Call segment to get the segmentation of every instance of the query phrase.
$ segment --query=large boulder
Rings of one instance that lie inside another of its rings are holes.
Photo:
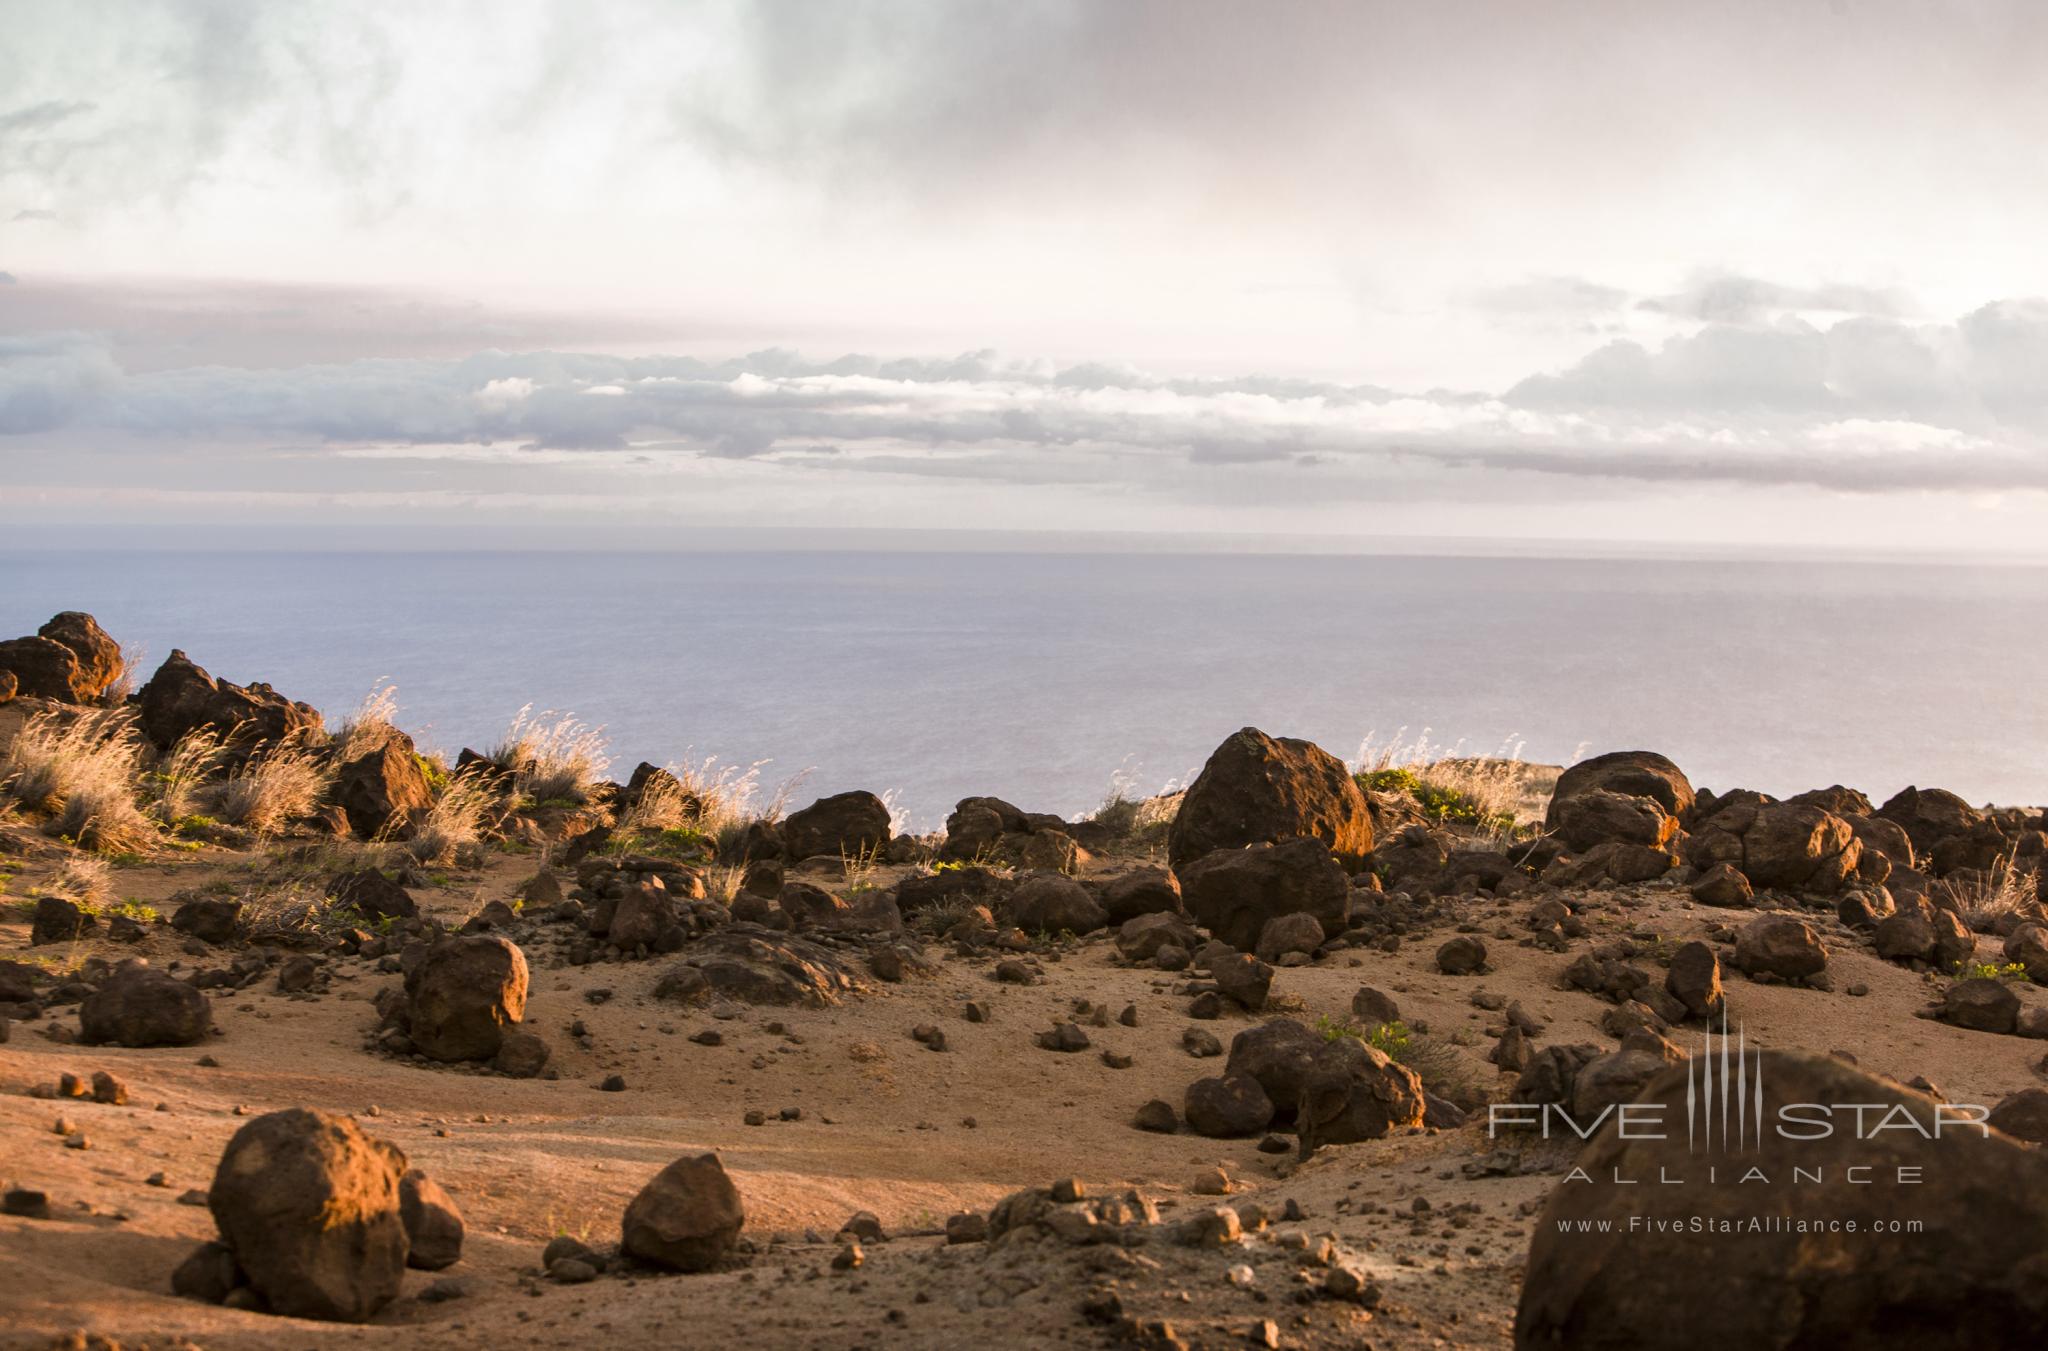
[[[1555,822],[1554,831],[1572,851],[1585,851],[1613,841],[1661,850],[1670,844],[1679,822],[1654,797],[1623,794],[1606,789],[1591,789],[1563,799],[1553,799],[1548,815]]]
[[[1675,763],[1660,754],[1646,751],[1615,751],[1590,758],[1565,769],[1557,781],[1546,816],[1545,829],[1554,832],[1560,828],[1563,804],[1580,795],[1603,791],[1623,796],[1650,798],[1669,816],[1681,817],[1693,806],[1695,791],[1687,778]]]
[[[1248,1075],[1227,1073],[1222,1076],[1201,1078],[1190,1084],[1184,1095],[1183,1113],[1189,1125],[1196,1133],[1213,1138],[1235,1138],[1253,1135],[1263,1131],[1273,1119],[1275,1108],[1259,1083]]]
[[[1958,795],[1943,789],[1925,789],[1909,786],[1885,802],[1875,814],[1878,818],[1892,822],[1904,831],[1918,855],[1931,854],[1944,840],[1967,833],[1982,820],[1983,814]]]
[[[1355,1143],[1421,1127],[1427,1107],[1421,1079],[1413,1070],[1357,1038],[1341,1037],[1329,1043],[1319,1052],[1301,1086],[1296,1121],[1300,1152],[1304,1157],[1322,1145]]]
[[[1686,845],[1686,861],[1704,873],[1725,862],[1741,871],[1756,887],[1771,887],[1829,895],[1836,893],[1856,877],[1862,848],[1848,822],[1815,806],[1784,803],[1741,804],[1722,809],[1700,824]]]
[[[211,1022],[210,1008],[204,996],[193,986],[153,968],[136,966],[121,969],[80,1004],[81,1039],[92,1044],[110,1043],[127,1047],[145,1047],[196,1044],[206,1036]]]
[[[220,1233],[249,1282],[276,1314],[355,1323],[368,1320],[398,1295],[410,1249],[399,1196],[404,1159],[394,1148],[365,1136],[352,1120],[306,1109],[291,1109],[260,1116],[238,1130],[225,1149],[208,1193],[208,1203]]]
[[[1573,1119],[1582,1123],[1596,1121],[1606,1109],[1634,1100],[1644,1087],[1669,1066],[1683,1062],[1686,1054],[1654,1031],[1644,1028],[1628,1034],[1617,1051],[1596,1058],[1584,1065],[1574,1077],[1571,1102]]]
[[[1938,1013],[1941,1020],[1968,1029],[2008,1035],[2014,1031],[2021,1006],[2018,996],[2005,981],[1989,977],[1976,977],[1955,982],[1946,991]]]
[[[1695,1152],[1685,1126],[1692,1083],[1684,1066],[1665,1071],[1636,1100],[1661,1116],[1661,1128],[1621,1131],[1610,1121],[1577,1160],[1575,1172],[1555,1186],[1534,1230],[1516,1323],[1516,1347],[1603,1351],[1695,1351],[1699,1348],[1912,1348],[1916,1351],[1967,1351],[2015,1344],[2015,1329],[2039,1328],[2048,1311],[2048,1157],[1998,1136],[1936,1123],[1936,1102],[1830,1058],[1769,1051],[1746,1059],[1746,1083],[1761,1079],[1766,1129],[1746,1134],[1747,1148],[1710,1142],[1711,1159]],[[1832,1132],[1817,1140],[1807,1127],[1776,1129],[1781,1106],[1827,1105]],[[1730,1177],[1753,1169],[1767,1181],[1734,1186]],[[1901,1169],[1914,1169],[1928,1185],[1900,1186]],[[1892,1125],[1874,1133],[1855,1124],[1881,1116]],[[1703,1260],[1702,1223],[1713,1240],[1711,1260]],[[1893,1232],[1902,1214],[1920,1223],[1911,1231]],[[1616,1185],[1615,1179],[1654,1180],[1662,1185]],[[1878,1103],[1894,1116],[1854,1109]],[[1796,1185],[1794,1169],[1819,1181]]]
[[[1279,915],[1306,912],[1321,923],[1326,936],[1333,937],[1344,930],[1348,918],[1349,880],[1320,838],[1296,837],[1277,844],[1260,843],[1243,848],[1223,848],[1176,868],[1187,912],[1217,939],[1248,953],[1254,950],[1267,921]]]
[[[338,766],[331,795],[347,817],[351,830],[368,839],[418,821],[433,804],[433,793],[411,736],[395,728],[389,728]]]
[[[630,887],[614,908],[606,936],[609,945],[627,952],[632,952],[643,946],[654,950],[664,934],[679,924],[676,903],[659,876],[649,876],[646,880]],[[787,889],[782,898],[783,909],[792,910],[791,897]]]
[[[324,723],[318,711],[303,703],[290,701],[260,681],[245,687],[217,679],[191,661],[181,650],[174,650],[138,693],[142,730],[158,747],[168,747],[187,733],[203,727],[214,729],[245,747],[261,742],[277,743],[295,737],[314,739],[324,736]]]
[[[81,677],[75,653],[63,644],[40,635],[0,641],[0,671],[12,676],[17,695],[68,703],[84,703],[94,696],[90,683]]]
[[[1168,837],[1168,859],[1175,871],[1218,850],[1303,837],[1315,838],[1349,871],[1358,870],[1375,847],[1371,814],[1363,794],[1340,760],[1306,740],[1273,738],[1249,726],[1227,738],[1210,757],[1184,795]]]
[[[1825,969],[1829,953],[1813,929],[1803,921],[1785,915],[1771,915],[1754,920],[1737,934],[1735,965],[1751,976],[1766,975],[1785,980],[1798,980],[1817,974]]]
[[[61,644],[73,653],[76,666],[73,689],[79,703],[99,699],[120,677],[125,666],[121,646],[104,631],[92,615],[81,612],[60,612],[38,630],[38,636]]]
[[[443,1062],[492,1059],[497,1053],[506,1029],[522,1021],[528,986],[528,965],[519,947],[501,936],[471,933],[439,940],[406,976],[408,1031],[419,1052]]]
[[[1290,1018],[1277,1018],[1237,1033],[1231,1041],[1224,1074],[1247,1076],[1257,1081],[1278,1112],[1291,1115],[1298,1106],[1302,1090],[1318,1056],[1331,1042],[1305,1024]]]
[[[890,813],[886,804],[872,792],[852,791],[823,798],[788,817],[782,824],[781,836],[788,857],[799,860],[817,855],[853,857],[871,854],[888,843],[890,836]]]
[[[679,1157],[653,1178],[628,1205],[623,1218],[623,1247],[627,1253],[657,1265],[684,1272],[701,1272],[714,1266],[729,1250],[744,1224],[744,1211],[739,1195],[714,1152]]]
[[[1170,871],[1156,868],[1141,868],[1113,878],[1104,885],[1100,895],[1109,923],[1119,925],[1139,916],[1155,913],[1184,914],[1180,884]]]
[[[1055,872],[1042,872],[1029,875],[1020,882],[1004,902],[1003,913],[1008,922],[1028,933],[1058,933],[1087,934],[1105,926],[1107,916],[1103,908],[1087,890],[1071,878]]]
[[[1720,1015],[1725,1005],[1719,959],[1715,950],[1708,944],[1695,940],[1682,945],[1674,955],[1668,970],[1665,985],[1666,991],[1684,1007],[1688,1015],[1694,1018],[1709,1019]]]

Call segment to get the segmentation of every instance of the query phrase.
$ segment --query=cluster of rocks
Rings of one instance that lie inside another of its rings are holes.
[[[89,705],[100,702],[123,674],[125,664],[119,644],[108,635],[90,614],[62,611],[32,635],[0,641],[0,704],[21,696],[66,704]]]

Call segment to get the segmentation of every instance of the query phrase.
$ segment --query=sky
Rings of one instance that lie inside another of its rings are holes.
[[[339,537],[680,547],[754,530],[809,537],[914,531],[1397,548],[1425,541],[1950,554],[2048,552],[2048,7],[2022,0],[1726,0],[1710,5],[1105,0],[305,4],[0,1],[0,524],[20,533],[119,526],[123,538]]]

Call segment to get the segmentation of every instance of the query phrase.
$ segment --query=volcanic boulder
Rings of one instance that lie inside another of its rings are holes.
[[[358,1323],[373,1316],[400,1293],[409,1247],[399,1196],[404,1157],[391,1147],[366,1137],[352,1120],[306,1109],[291,1109],[255,1118],[237,1131],[224,1152],[207,1197],[221,1235],[251,1285],[277,1314]]]
[[[446,1191],[430,1178],[417,1170],[407,1169],[400,1180],[400,1214],[408,1240],[407,1264],[418,1270],[442,1270],[459,1260],[465,1233],[465,1225],[460,1213]]]
[[[1257,844],[1241,849],[1222,849],[1176,868],[1188,913],[1219,940],[1247,952],[1254,950],[1266,923],[1279,914],[1307,913],[1320,922],[1326,936],[1333,937],[1344,930],[1348,913],[1350,882],[1321,839],[1296,837],[1277,844]]]
[[[887,805],[872,792],[850,791],[821,799],[788,817],[782,824],[782,842],[789,858],[797,860],[819,855],[853,857],[870,854],[887,844],[890,838],[890,814]]]
[[[353,832],[368,839],[388,830],[417,822],[433,804],[433,793],[411,737],[397,728],[386,728],[369,744],[338,766],[332,790],[333,800],[341,807]]]
[[[1760,805],[1745,803],[1724,808],[1700,824],[1686,846],[1686,861],[1704,873],[1725,862],[1738,869],[1756,886],[1830,894],[1840,891],[1857,874],[1862,848],[1848,822],[1817,807],[1774,802]]]
[[[1254,728],[1245,728],[1226,739],[1211,756],[1184,796],[1169,833],[1167,858],[1186,886],[1183,867],[1219,850],[1304,837],[1316,839],[1350,872],[1361,868],[1374,846],[1372,819],[1362,791],[1339,760],[1306,740],[1273,738]]]
[[[319,740],[326,734],[320,714],[308,705],[288,700],[260,681],[245,688],[213,677],[175,649],[139,692],[141,723],[145,734],[160,747],[167,747],[189,732],[205,726],[234,737],[242,746],[261,742],[277,743],[296,736]]]
[[[99,699],[120,677],[124,668],[123,654],[119,644],[101,628],[92,615],[80,612],[60,612],[41,627],[37,636],[60,644],[71,652],[74,658],[75,672],[70,681],[72,702],[85,703]]]
[[[1766,1128],[1741,1151],[1739,1168],[1760,1170],[1768,1184],[1728,1185],[1726,1161],[1712,1177],[1684,1128],[1690,1082],[1684,1066],[1663,1072],[1637,1098],[1680,1126],[1624,1137],[1610,1122],[1576,1161],[1577,1176],[1556,1185],[1535,1227],[1516,1324],[1516,1347],[1606,1351],[1696,1351],[1700,1347],[1916,1347],[1954,1351],[2011,1344],[2015,1328],[2039,1327],[2048,1314],[2048,1217],[2037,1198],[2048,1194],[2048,1157],[2000,1137],[1947,1127],[1936,1138],[1935,1102],[1830,1058],[1768,1051],[1747,1061],[1750,1082],[1761,1073]],[[1783,1104],[1841,1105],[1825,1138],[1776,1129]],[[1912,1118],[1918,1128],[1858,1131],[1851,1105],[1875,1103]],[[1741,1241],[1716,1242],[1711,1261],[1703,1260],[1695,1218],[1739,1234]],[[1906,1204],[1922,1228],[1904,1233],[1887,1232]],[[1916,1169],[1933,1186],[1897,1186],[1900,1168]],[[1792,1185],[1794,1168],[1821,1179],[1813,1185]],[[1615,1185],[1616,1178],[1660,1180],[1661,1186]],[[1826,1228],[1801,1223],[1817,1213],[1838,1222]]]
[[[623,1250],[646,1261],[682,1272],[701,1272],[714,1266],[728,1251],[744,1224],[744,1211],[738,1193],[714,1152],[680,1157],[654,1177],[629,1204],[623,1216]]]
[[[1680,817],[1692,808],[1695,795],[1691,784],[1677,765],[1662,755],[1646,751],[1616,751],[1589,758],[1565,769],[1557,781],[1546,816],[1545,829],[1554,832],[1561,828],[1561,811],[1565,803],[1578,796],[1603,791],[1627,797],[1651,798],[1668,816]]]
[[[1103,927],[1107,918],[1104,909],[1088,891],[1073,879],[1056,872],[1042,872],[1029,875],[1020,882],[1004,901],[1002,911],[1010,923],[1028,933],[1060,933],[1087,934]]]
[[[82,1001],[80,1008],[81,1039],[93,1044],[109,1043],[130,1047],[196,1044],[206,1036],[212,1017],[205,997],[193,986],[152,968],[136,965],[119,971]]]
[[[489,1060],[497,1054],[505,1031],[523,1018],[528,985],[528,965],[519,947],[499,935],[469,934],[439,940],[406,978],[408,1030],[419,1052],[440,1061]]]
[[[1979,823],[1983,814],[1958,795],[1946,790],[1908,787],[1885,802],[1874,814],[1880,819],[1894,823],[1904,831],[1918,855],[1928,855],[1947,838],[1964,834]]]
[[[1735,965],[1752,976],[1765,974],[1786,980],[1796,980],[1814,975],[1825,969],[1828,953],[1812,928],[1804,922],[1788,916],[1772,915],[1754,920],[1737,934]]]

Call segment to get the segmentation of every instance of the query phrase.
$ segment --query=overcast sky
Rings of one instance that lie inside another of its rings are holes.
[[[0,3],[0,523],[409,527],[546,542],[687,543],[709,527],[1122,531],[1386,542],[1416,536],[1945,550],[2041,550],[2048,507],[2048,5],[1952,2],[1211,4],[1196,0],[815,3]]]

